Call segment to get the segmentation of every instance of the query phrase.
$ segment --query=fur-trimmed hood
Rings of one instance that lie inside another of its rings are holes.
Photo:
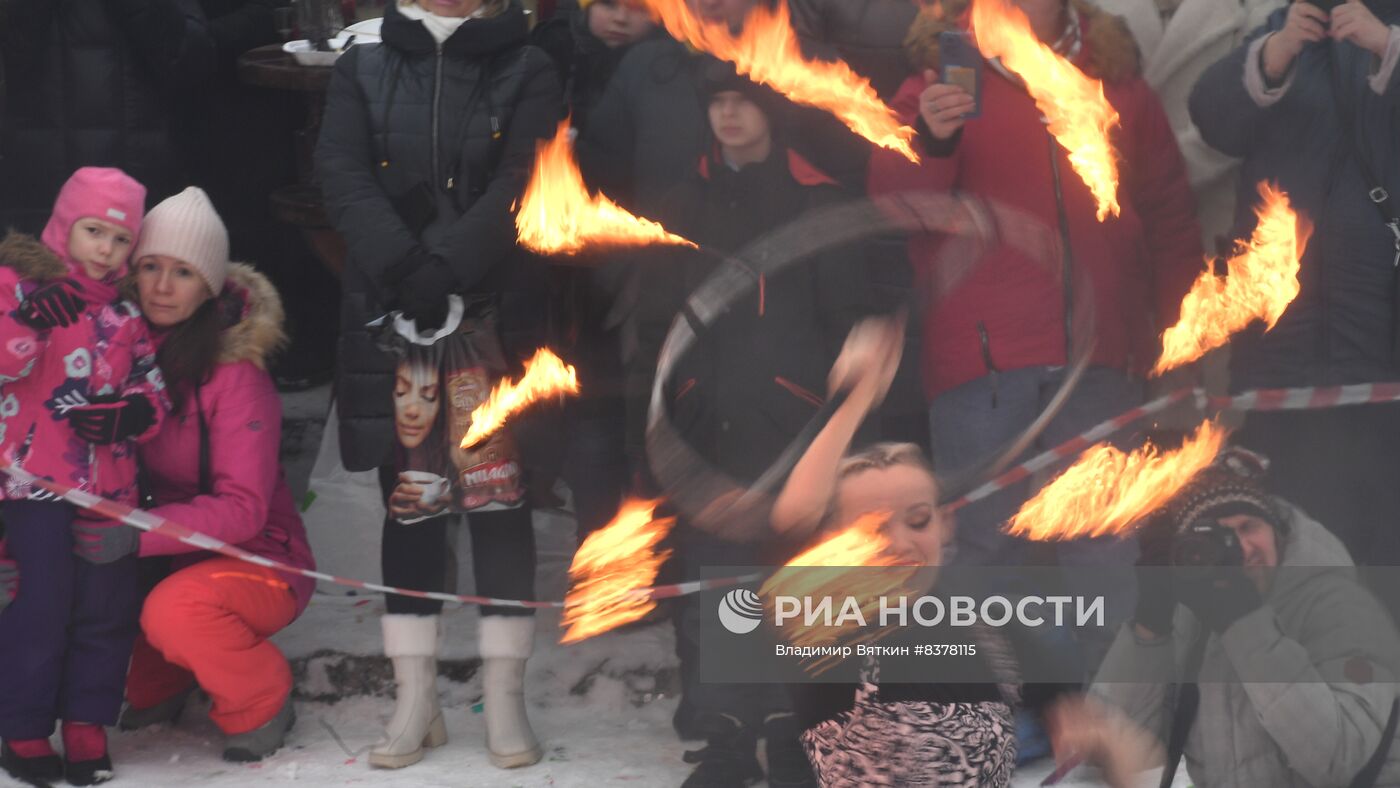
[[[62,278],[68,276],[69,272],[67,265],[50,249],[34,236],[10,230],[0,243],[0,266],[12,269],[23,279],[46,280]]]
[[[1109,82],[1136,77],[1141,73],[1140,54],[1131,33],[1121,18],[1108,14],[1085,0],[1068,0],[1079,16],[1083,38],[1083,52],[1076,62],[1089,76]],[[934,0],[923,7],[905,38],[905,50],[913,67],[920,70],[939,67],[938,34],[945,31],[966,29],[971,0]]]
[[[233,300],[238,309],[236,320],[222,332],[219,363],[250,361],[262,369],[266,369],[268,358],[286,343],[287,338],[284,328],[284,310],[279,293],[269,280],[250,266],[242,263],[230,263],[223,293],[218,297],[222,301]]]

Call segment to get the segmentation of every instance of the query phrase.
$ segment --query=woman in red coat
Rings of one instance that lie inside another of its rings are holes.
[[[1142,374],[1155,359],[1158,333],[1174,321],[1179,303],[1203,262],[1189,181],[1170,124],[1156,96],[1141,77],[1136,47],[1122,23],[1080,0],[1016,0],[1039,38],[1104,86],[1104,94],[1122,119],[1111,138],[1119,157],[1121,216],[1098,222],[1094,197],[1072,167],[1019,78],[994,60],[984,62],[979,116],[963,120],[973,101],[960,87],[938,84],[938,33],[967,27],[967,1],[943,0],[923,9],[906,42],[912,58],[925,71],[908,79],[893,102],[905,121],[919,128],[922,163],[916,166],[884,150],[873,156],[869,183],[872,195],[911,191],[960,192],[1023,211],[1057,234],[1059,265],[1047,268],[1007,245],[992,245],[955,283],[936,261],[947,239],[933,234],[912,237],[907,248],[920,285],[928,295],[922,326],[923,380],[930,407],[934,461],[941,474],[955,473],[1003,446],[1036,418],[1057,390],[1076,351],[1092,340],[1091,366],[1063,409],[1040,437],[1051,446],[1142,401]],[[1029,561],[1025,546],[1004,535],[1000,527],[1029,494],[1028,482],[958,512],[958,561],[1005,567]],[[1111,539],[1065,543],[1058,549],[1060,564],[1123,568],[1126,594],[1110,602],[1110,616],[1132,610],[1130,565],[1137,555],[1132,541]],[[1106,639],[1086,650],[1091,659],[1108,646]],[[1081,321],[1090,309],[1094,318],[1092,336]]]

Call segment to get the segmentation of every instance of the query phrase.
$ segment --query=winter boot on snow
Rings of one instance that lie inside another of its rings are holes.
[[[507,769],[532,765],[541,760],[543,753],[527,718],[523,684],[526,660],[533,650],[535,621],[533,616],[504,616],[492,615],[481,618],[479,648],[482,661],[482,678],[484,713],[487,729],[486,743],[490,762],[498,768]]]
[[[124,731],[133,731],[159,724],[175,724],[178,720],[194,691],[194,687],[190,687],[166,700],[148,708],[139,709],[129,705],[124,709],[118,723],[119,728]]]
[[[46,738],[33,740],[5,741],[0,748],[0,767],[18,781],[29,784],[44,784],[61,780],[63,776],[63,762]]]
[[[396,683],[396,707],[383,737],[369,753],[369,763],[374,768],[397,769],[416,763],[424,758],[424,748],[439,747],[447,742],[447,734],[436,691],[439,616],[422,616],[390,614],[381,619],[386,654],[392,661]]]
[[[705,716],[698,722],[706,734],[707,746],[703,749],[686,753],[685,762],[697,764],[696,768],[684,782],[681,788],[739,788],[753,784],[762,778],[763,773],[756,756],[756,736],[734,717],[723,714]]]
[[[100,725],[65,721],[62,725],[62,736],[64,744],[64,775],[68,783],[75,786],[92,786],[112,780],[115,775],[107,747],[105,728]]]
[[[789,712],[770,714],[764,721],[765,748],[768,768],[768,783],[771,788],[816,788],[817,784],[808,758],[799,740],[800,732],[794,715]]]
[[[250,731],[228,736],[222,758],[226,761],[240,763],[257,762],[280,749],[284,744],[286,735],[295,723],[295,713],[290,695],[275,717],[268,722]]]

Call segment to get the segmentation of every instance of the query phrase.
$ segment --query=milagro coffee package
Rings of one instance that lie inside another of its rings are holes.
[[[451,296],[448,318],[440,330],[419,334],[414,324],[398,315],[380,337],[380,345],[397,359],[393,392],[397,483],[389,498],[390,515],[407,525],[449,512],[466,512],[514,508],[522,504],[526,494],[517,444],[507,426],[477,445],[463,450],[459,443],[470,427],[472,411],[489,397],[491,389],[507,370],[497,333],[494,305],[481,302],[467,304],[458,296]]]

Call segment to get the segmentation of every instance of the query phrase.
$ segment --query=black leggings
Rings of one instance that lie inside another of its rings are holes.
[[[515,509],[474,513],[466,516],[472,544],[472,558],[477,594],[502,599],[535,601],[536,550],[530,507],[525,505]],[[383,580],[384,584],[408,589],[439,592],[446,590],[448,558],[446,528],[457,521],[454,515],[445,515],[405,526],[386,516],[381,551]],[[440,613],[443,602],[391,594],[386,599],[387,613],[428,616]],[[482,615],[530,616],[533,610],[509,607],[482,606]],[[385,500],[397,477],[391,469],[381,469],[380,481]]]

